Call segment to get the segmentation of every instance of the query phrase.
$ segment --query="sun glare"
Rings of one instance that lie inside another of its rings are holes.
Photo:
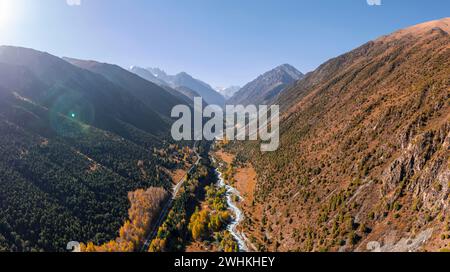
[[[2,28],[7,27],[14,17],[14,0],[0,0],[0,27]]]

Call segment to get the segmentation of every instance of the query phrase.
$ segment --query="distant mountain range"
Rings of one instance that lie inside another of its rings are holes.
[[[224,141],[219,143],[230,156],[229,177],[246,198],[238,204],[245,217],[238,230],[246,235],[250,250],[277,252],[338,251],[448,251],[450,232],[449,196],[450,192],[450,19],[446,18],[413,26],[379,38],[326,62],[305,76],[289,64],[282,65],[260,76],[233,94],[228,104],[277,104],[281,106],[280,127],[280,148],[274,152],[262,153],[259,141]],[[27,48],[0,45],[0,251],[64,251],[68,241],[91,241],[99,245],[116,238],[120,230],[127,236],[127,223],[130,193],[143,188],[162,187],[169,191],[174,187],[170,172],[180,165],[197,168],[207,176],[209,169],[184,161],[182,152],[193,143],[174,142],[170,136],[172,107],[181,104],[192,105],[192,98],[200,95],[210,104],[224,105],[226,99],[207,84],[185,73],[169,75],[157,68],[145,69],[133,66],[129,71],[113,64],[59,57]],[[185,206],[203,206],[195,196],[205,192],[186,184],[181,202],[172,202],[175,208],[168,218],[183,221],[178,226],[186,231],[191,222],[198,223]],[[178,229],[163,226],[155,244],[175,244],[180,251]],[[238,87],[220,90],[227,97]],[[205,184],[202,179],[192,176],[196,184]],[[198,149],[209,152],[208,142]],[[215,242],[208,243],[208,248],[217,249]]]
[[[179,103],[184,103],[191,104],[190,98],[164,85],[160,86],[142,78],[139,76],[116,65],[101,63],[94,61],[90,61],[67,58],[63,58],[64,60],[76,66],[104,76],[107,79],[117,85],[127,90],[131,94],[147,105],[149,107],[158,112],[161,117],[166,118],[170,115],[171,109]],[[175,96],[177,100],[174,99]]]
[[[252,104],[260,105],[267,104],[272,104],[277,98],[280,93],[284,91],[286,87],[300,79],[304,76],[302,73],[292,66],[288,64],[284,64],[275,68],[272,70],[265,73],[243,87],[230,98],[227,102],[229,104],[241,104],[245,105]]]
[[[170,84],[162,79],[159,78],[153,74],[153,73],[146,69],[135,66],[130,67],[130,71],[149,81],[161,86],[167,85],[165,86],[170,86]]]
[[[142,79],[117,66],[86,61],[80,61],[68,59],[64,60],[46,53],[40,52],[30,49],[2,46],[0,50],[0,62],[8,76],[4,75],[0,84],[10,92],[15,91],[20,95],[50,109],[62,107],[59,111],[74,109],[79,109],[81,113],[88,107],[96,115],[92,120],[84,119],[80,121],[108,130],[116,130],[118,121],[124,122],[149,133],[156,135],[160,133],[166,133],[169,126],[170,112],[173,106],[184,102],[160,87]],[[23,80],[23,73],[29,74],[27,80]],[[78,118],[84,118],[83,113]]]
[[[188,74],[184,72],[174,75],[170,75],[158,68],[143,68],[135,66],[131,67],[130,71],[149,81],[164,87],[169,87],[191,98],[198,96],[202,96],[206,103],[211,104],[224,105],[225,101],[229,104],[271,104],[286,87],[305,76],[294,67],[288,64],[284,64],[273,69],[258,77],[258,78],[247,84],[242,88],[238,86],[222,87],[218,87],[214,90],[209,84],[194,78]]]
[[[208,84],[200,80],[194,78],[190,75],[184,72],[182,72],[176,75],[168,75],[162,70],[158,68],[150,68],[146,69],[134,66],[130,70],[140,76],[150,81],[160,85],[165,85],[179,91],[186,96],[191,97],[198,95],[204,99],[206,103],[211,104],[222,106],[225,104],[225,98]]]

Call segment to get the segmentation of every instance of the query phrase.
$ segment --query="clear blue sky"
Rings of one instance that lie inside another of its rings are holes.
[[[171,73],[185,71],[215,86],[242,85],[264,72],[280,64],[290,63],[303,72],[311,71],[329,58],[337,56],[381,35],[412,25],[426,21],[450,16],[450,0],[382,0],[382,6],[369,6],[365,0],[81,0],[81,5],[69,6],[66,1],[75,2],[79,0],[0,0],[0,44],[30,47],[57,55],[99,60],[127,67],[132,65],[160,67]]]

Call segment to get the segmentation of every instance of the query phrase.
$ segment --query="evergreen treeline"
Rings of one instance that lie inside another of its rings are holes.
[[[154,137],[136,129],[128,129],[130,137],[124,138],[112,133],[89,126],[59,114],[54,115],[46,109],[23,100],[3,100],[0,104],[0,177],[0,251],[65,251],[69,241],[92,242],[96,244],[102,244],[116,238],[119,230],[127,218],[130,205],[127,197],[129,192],[152,187],[163,187],[168,190],[171,186],[170,178],[160,167],[173,168],[178,165],[169,156],[161,157],[155,150],[164,150],[168,145],[156,141]],[[145,145],[133,139],[141,139]]]

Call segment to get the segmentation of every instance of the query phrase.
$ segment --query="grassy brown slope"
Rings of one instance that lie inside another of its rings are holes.
[[[281,148],[276,152],[258,155],[254,148],[252,159],[258,173],[257,199],[265,214],[263,222],[254,220],[255,237],[266,237],[258,241],[262,250],[300,250],[304,251],[333,250],[365,250],[368,241],[381,241],[382,250],[417,250],[421,249],[438,250],[449,245],[447,226],[449,219],[449,191],[450,167],[449,160],[450,128],[450,19],[447,18],[406,29],[370,42],[351,52],[329,61],[280,96],[279,102],[284,110],[281,132]],[[400,238],[418,238],[403,245]]]

